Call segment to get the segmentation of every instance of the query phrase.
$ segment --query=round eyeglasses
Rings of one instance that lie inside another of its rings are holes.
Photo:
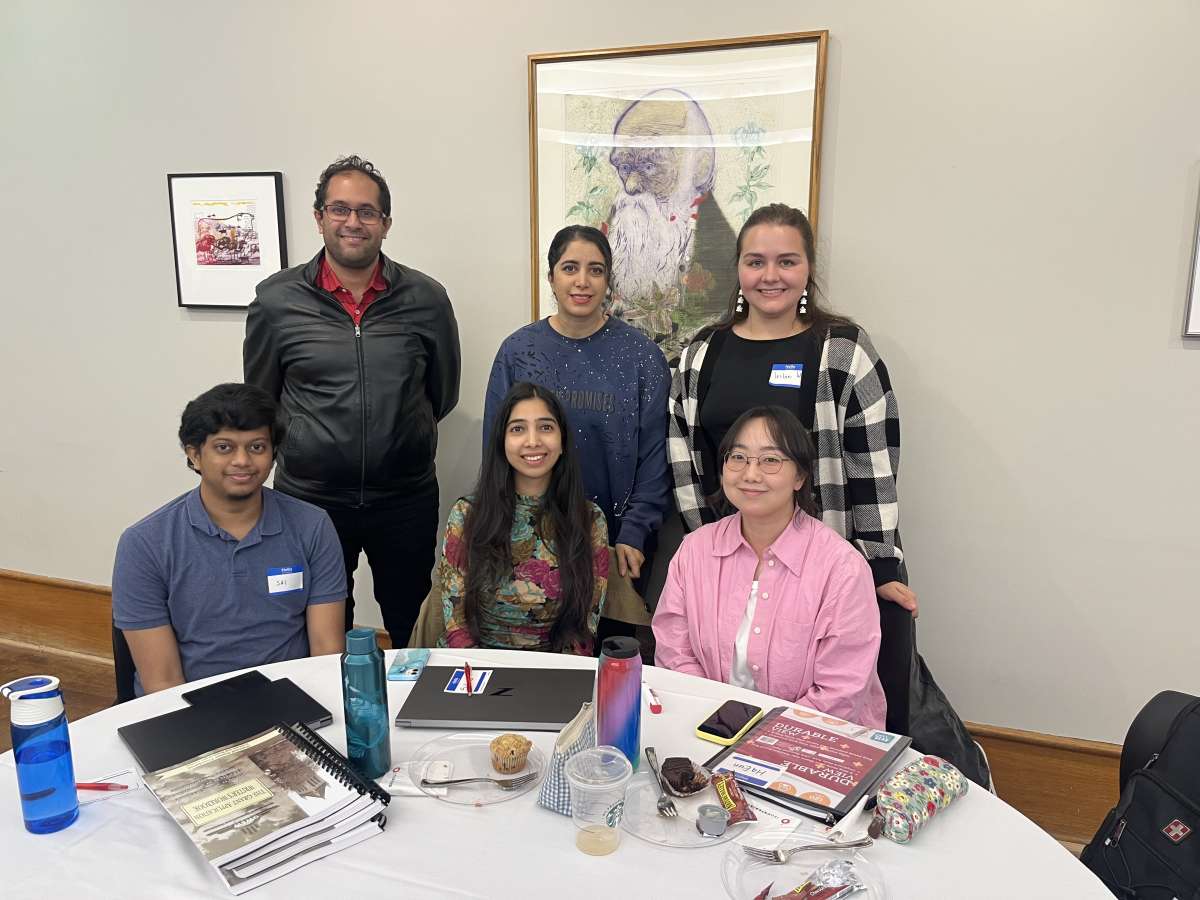
[[[766,474],[777,474],[788,459],[778,454],[765,454],[758,456],[751,456],[739,451],[733,451],[726,454],[725,459],[725,466],[732,471],[740,471],[747,468],[751,460],[757,461],[760,471]]]
[[[348,219],[351,213],[355,213],[360,223],[370,225],[379,223],[385,216],[382,212],[369,206],[354,208],[339,203],[327,204],[323,207],[324,212],[332,219],[336,221],[344,221]]]

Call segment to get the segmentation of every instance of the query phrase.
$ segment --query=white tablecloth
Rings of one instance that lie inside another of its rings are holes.
[[[571,820],[538,807],[533,791],[508,802],[480,808],[454,805],[423,796],[393,798],[385,834],[307,866],[251,893],[255,898],[340,898],[348,896],[422,898],[723,898],[719,864],[730,843],[692,850],[661,848],[625,834],[616,853],[596,859],[576,851]],[[146,790],[85,806],[76,824],[54,835],[31,835],[22,826],[12,752],[0,755],[0,898],[39,900],[106,898],[192,898],[229,896],[219,878]],[[866,853],[886,875],[892,900],[939,900],[943,898],[1047,898],[1112,900],[1100,882],[1052,838],[1001,800],[974,784],[971,791],[904,847],[881,839]],[[693,736],[694,727],[726,698],[744,699],[769,708],[780,703],[764,695],[648,666],[644,676],[662,698],[663,715],[643,714],[643,745],[656,745],[660,755],[706,759],[715,748]],[[134,764],[115,730],[119,726],[185,706],[176,688],[96,713],[70,725],[77,780],[91,780]],[[334,713],[334,723],[320,732],[343,751],[345,746],[338,656],[327,656],[260,667],[270,677],[288,676]],[[479,651],[434,651],[431,663],[541,667],[594,667],[594,660],[547,654]],[[408,760],[415,749],[443,732],[422,729],[392,730],[393,762]],[[389,702],[393,717],[411,686],[390,681]],[[531,732],[530,736],[549,757],[555,735]]]

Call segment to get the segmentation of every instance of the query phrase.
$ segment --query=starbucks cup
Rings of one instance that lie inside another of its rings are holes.
[[[576,754],[568,760],[565,767],[571,798],[572,819],[577,827],[576,846],[584,853],[597,856],[609,854],[617,848],[620,840],[620,825],[626,788],[632,776],[632,766],[622,751],[612,746],[602,745]]]

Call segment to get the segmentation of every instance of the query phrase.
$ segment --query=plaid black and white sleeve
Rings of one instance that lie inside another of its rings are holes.
[[[672,374],[668,407],[668,433],[667,448],[676,506],[680,513],[687,531],[693,531],[704,523],[703,513],[706,507],[701,481],[702,461],[695,443],[699,406],[698,387],[700,371],[707,347],[707,341],[696,341],[684,349],[682,355],[671,364]]]
[[[878,356],[865,332],[858,330],[856,340],[836,339],[848,376],[842,440],[846,482],[854,540],[870,565],[876,586],[898,580],[903,553],[898,544],[898,510],[897,479],[900,450],[900,425],[897,405],[886,367]]]

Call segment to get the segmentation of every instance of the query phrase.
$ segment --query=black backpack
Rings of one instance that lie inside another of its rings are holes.
[[[1130,900],[1200,900],[1200,698],[1167,690],[1146,704],[1131,726],[1121,754],[1121,796],[1080,858],[1119,899]]]

